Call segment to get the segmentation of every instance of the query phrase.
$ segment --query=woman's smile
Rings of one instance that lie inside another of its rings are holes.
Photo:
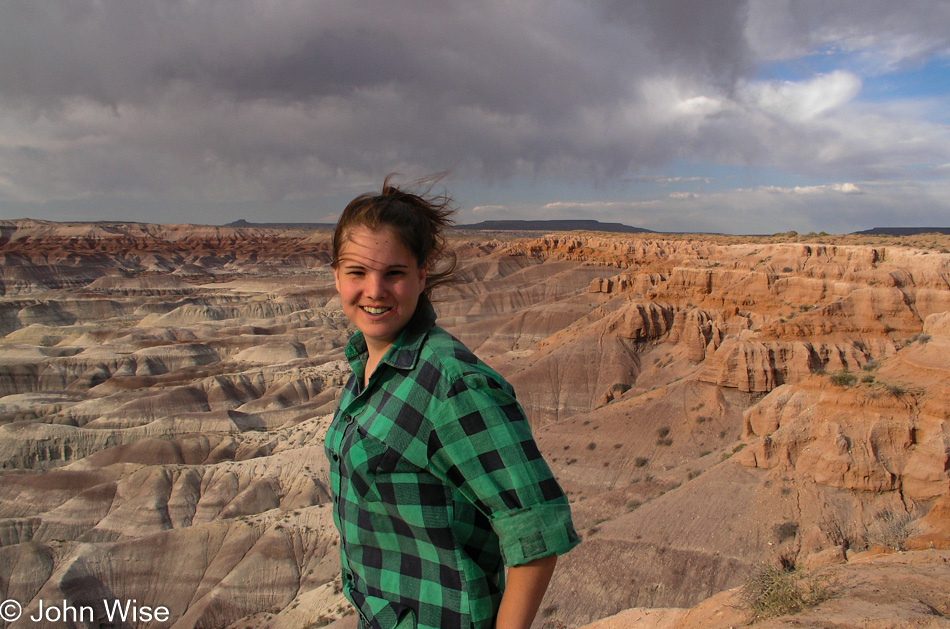
[[[362,309],[368,313],[372,315],[380,315],[391,310],[391,308],[385,307],[363,306]]]

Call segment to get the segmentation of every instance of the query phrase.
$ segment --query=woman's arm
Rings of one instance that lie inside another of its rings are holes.
[[[508,567],[506,586],[496,619],[495,629],[527,629],[533,621],[554,570],[557,558],[554,554],[520,565]]]

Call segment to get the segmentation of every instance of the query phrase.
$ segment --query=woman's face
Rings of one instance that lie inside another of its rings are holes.
[[[364,226],[357,226],[347,231],[334,272],[336,287],[340,295],[343,312],[364,336],[369,350],[381,356],[389,347],[412,317],[421,294],[425,288],[426,270],[420,267],[412,254],[397,237],[392,229],[384,226],[374,231]]]

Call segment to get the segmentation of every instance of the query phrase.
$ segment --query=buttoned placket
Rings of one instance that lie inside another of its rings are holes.
[[[341,550],[341,562],[342,566],[341,577],[343,587],[348,589],[351,577],[347,559],[348,554],[345,550],[346,544],[342,524],[344,514],[340,511],[345,503],[342,492],[343,484],[343,476],[341,472],[341,458],[339,454],[341,445],[345,437],[346,430],[352,422],[349,415],[340,415],[347,423],[343,430],[332,431],[334,441],[331,445],[332,457],[337,483],[334,493],[334,500],[336,504],[334,511],[335,518],[339,520],[336,525],[341,532],[340,538]]]
[[[343,430],[334,430],[334,441],[331,445],[332,458],[337,480],[335,499],[337,503],[336,516],[339,520],[336,525],[340,531],[342,574],[343,586],[353,586],[354,576],[348,565],[349,554],[345,551],[346,541],[342,533],[345,529],[342,524],[346,519],[345,509],[347,502],[343,486],[343,475],[341,471],[343,463],[340,453],[342,445],[349,437],[357,424],[356,417],[361,411],[360,406],[364,403],[369,385],[356,392],[348,402],[345,408],[341,408],[338,418],[344,422]],[[353,383],[359,388],[358,382]]]

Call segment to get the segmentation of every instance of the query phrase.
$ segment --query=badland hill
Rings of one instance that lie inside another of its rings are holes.
[[[728,627],[752,619],[743,585],[766,564],[822,593],[795,617],[759,618],[756,626],[918,627],[950,625],[950,256],[945,235],[906,238],[778,235],[766,238],[567,233],[519,238],[462,233],[452,236],[462,280],[437,295],[440,322],[513,382],[543,451],[571,499],[582,545],[562,558],[536,627]],[[333,288],[328,233],[320,230],[115,224],[59,224],[25,220],[0,222],[0,598],[23,604],[22,618],[1,627],[27,627],[41,600],[100,607],[103,599],[169,608],[171,627],[296,627],[354,623],[340,590],[336,538],[329,505],[322,438],[348,369],[341,353],[349,332]]]

